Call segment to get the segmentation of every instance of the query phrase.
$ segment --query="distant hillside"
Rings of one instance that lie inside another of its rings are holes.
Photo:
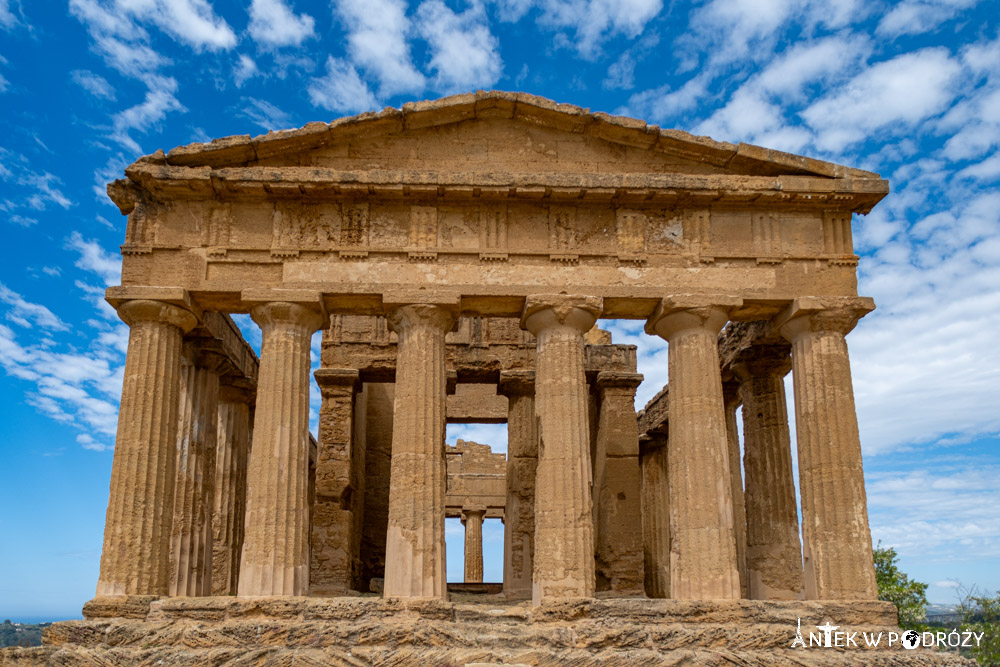
[[[0,624],[0,647],[15,646],[37,646],[41,645],[42,630],[52,623],[33,624],[13,623],[9,619]]]

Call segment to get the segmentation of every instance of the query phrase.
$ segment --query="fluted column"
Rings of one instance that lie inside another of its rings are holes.
[[[740,582],[740,598],[748,598],[748,591],[746,563],[747,533],[743,477],[741,471],[739,433],[737,427],[736,412],[740,404],[739,386],[738,382],[731,380],[723,383],[723,400],[725,412],[730,476],[737,564]]]
[[[215,354],[200,354],[196,348],[189,346],[181,367],[179,417],[176,452],[176,477],[170,547],[170,578],[169,595],[174,596],[212,596],[213,518],[218,419],[219,378],[218,365],[224,362]]]
[[[737,564],[728,444],[717,349],[717,335],[728,319],[728,311],[742,303],[740,299],[729,297],[682,296],[663,300],[647,323],[646,330],[661,336],[669,342],[670,413],[669,482],[671,522],[671,596],[678,599],[733,599],[741,597]]]
[[[464,582],[469,583],[481,583],[483,579],[483,560],[482,525],[486,509],[463,509],[461,519],[465,528],[464,571]]]
[[[216,467],[213,521],[213,574],[212,579],[213,595],[228,595],[237,593],[240,552],[243,535],[247,464],[250,434],[250,406],[254,400],[254,392],[224,381],[219,392],[216,458]]]
[[[647,596],[653,598],[670,598],[670,506],[668,472],[668,437],[664,434],[653,433],[647,435],[640,441],[642,516],[644,571],[644,588]]]
[[[308,428],[310,352],[311,335],[324,323],[317,305],[273,301],[251,308],[251,317],[262,328],[262,342],[252,448],[248,467],[245,533],[240,569],[238,591],[240,596],[306,595],[309,591],[309,433]]]
[[[173,511],[178,405],[182,335],[196,326],[197,320],[192,313],[175,305],[149,300],[126,301],[118,307],[118,315],[131,327],[123,383],[97,595],[135,594],[142,595],[167,595],[169,586],[169,540]]]
[[[530,599],[532,591],[535,515],[535,490],[538,452],[538,434],[534,394],[534,371],[502,371],[497,391],[508,398],[508,452],[506,468],[506,500],[504,518],[504,594],[508,600]]]
[[[777,322],[781,334],[791,342],[803,532],[804,580],[806,600],[873,599],[877,597],[860,443],[846,337],[860,317],[875,308],[869,298],[798,298]]]
[[[595,565],[591,487],[590,430],[588,411],[588,389],[584,372],[584,334],[592,327],[603,308],[602,298],[558,295],[529,296],[520,322],[537,338],[535,408],[539,426],[539,452],[536,477],[534,576],[532,601],[536,604],[551,599],[595,596]]]
[[[639,446],[639,435],[634,403],[636,390],[643,379],[642,374],[602,371],[598,375],[595,383],[600,403],[596,443],[596,452],[603,462],[601,479],[595,479],[594,501],[597,506],[597,521],[595,534],[597,589],[614,591],[621,595],[641,595],[643,591],[643,547],[641,517]]]
[[[446,406],[445,334],[452,328],[455,318],[453,312],[442,306],[426,304],[401,305],[390,310],[388,319],[391,327],[398,335],[396,380],[394,409],[384,592],[385,597],[426,597],[447,598],[444,535],[446,479],[445,444]]]
[[[750,599],[801,599],[803,591],[802,556],[800,542],[798,516],[792,472],[788,418],[783,376],[790,370],[789,347],[785,345],[757,345],[741,355],[734,367],[740,382],[740,392],[742,396],[745,446],[747,531],[747,563],[749,594]]]

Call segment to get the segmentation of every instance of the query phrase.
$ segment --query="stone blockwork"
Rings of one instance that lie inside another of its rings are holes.
[[[463,510],[469,508],[484,509],[486,518],[504,519],[506,502],[506,456],[502,453],[493,453],[490,446],[458,439],[455,446],[446,446],[447,470],[447,492],[445,498],[445,512],[447,517],[460,518]]]
[[[504,605],[498,602],[458,603],[347,598],[327,599],[291,598],[247,600],[227,598],[159,599],[147,598],[96,599],[84,609],[87,620],[56,623],[46,631],[44,648],[0,650],[0,667],[78,664],[195,666],[278,665],[524,665],[554,667],[571,664],[587,667],[694,665],[876,665],[975,665],[970,660],[925,649],[905,650],[897,643],[890,650],[884,637],[878,650],[861,647],[848,649],[790,648],[800,618],[805,637],[826,619],[835,619],[844,632],[895,633],[896,609],[886,602],[822,603],[741,601],[620,600],[559,601],[535,607]]]
[[[824,614],[848,625],[860,613],[877,626],[895,626],[875,592],[860,445],[845,335],[874,304],[858,295],[851,231],[853,214],[867,214],[888,192],[888,183],[873,173],[743,144],[731,145],[518,93],[477,92],[256,137],[233,137],[142,157],[108,191],[127,219],[121,284],[105,296],[131,327],[98,593],[203,597],[96,599],[84,624],[55,626],[47,638],[102,660],[229,661],[269,662],[524,663],[802,662],[784,647],[792,615]],[[467,526],[466,578],[482,579],[481,520],[505,518],[505,601],[532,599],[534,608],[490,604],[497,612],[446,603],[444,524],[447,513],[461,514]],[[647,333],[667,339],[670,383],[637,419],[634,406],[636,347],[616,345],[595,325],[598,318],[644,319]],[[507,460],[466,442],[449,499],[446,423],[509,422]],[[792,367],[804,538],[798,542],[782,374]],[[308,434],[312,333],[322,328],[319,440]],[[263,333],[260,366],[226,313],[249,313]],[[778,350],[791,363],[763,364],[765,348]],[[743,481],[736,414],[744,410]],[[476,461],[489,468],[476,489],[469,482]],[[347,599],[368,591],[384,594],[385,601]],[[675,600],[620,600],[645,594]],[[130,622],[93,619],[141,616]]]

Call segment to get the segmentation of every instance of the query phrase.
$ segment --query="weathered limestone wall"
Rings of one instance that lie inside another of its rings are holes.
[[[597,474],[594,479],[594,502],[597,509],[597,520],[595,529],[597,590],[636,595],[642,595],[644,574],[643,557],[642,524],[635,517],[641,517],[641,481],[639,459],[639,435],[634,406],[635,391],[644,377],[634,373],[605,372],[598,373],[595,385],[599,404],[599,423],[596,438]]]
[[[502,453],[493,453],[489,446],[459,439],[454,446],[446,446],[447,476],[448,480],[445,501],[445,512],[447,517],[461,517],[463,510],[467,508],[482,508],[486,513],[486,518],[504,518],[504,510],[506,503],[506,456]]]
[[[362,512],[363,490],[360,494],[356,486],[358,479],[352,479],[352,465],[364,464],[363,442],[355,442],[356,425],[354,421],[361,385],[357,371],[350,369],[320,369],[316,373],[322,396],[319,420],[315,497],[311,515],[311,544],[310,589],[315,595],[343,595],[351,588],[357,576],[357,567],[351,545],[356,512]]]
[[[391,383],[365,383],[366,401],[366,447],[363,525],[360,539],[361,577],[358,583],[360,591],[367,591],[372,578],[384,578],[385,566],[385,556],[390,480],[390,464],[392,441],[395,385]]]

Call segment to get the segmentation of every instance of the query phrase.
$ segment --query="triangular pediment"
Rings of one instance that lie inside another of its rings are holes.
[[[236,136],[175,148],[166,154],[160,152],[137,161],[169,166],[217,169],[247,167],[315,167],[344,171],[383,169],[523,173],[679,173],[700,175],[807,176],[834,179],[879,179],[878,174],[751,145],[725,143],[675,130],[664,130],[639,120],[601,113],[527,94],[491,91],[458,95],[437,100],[405,104],[401,110],[393,108],[257,136]]]

